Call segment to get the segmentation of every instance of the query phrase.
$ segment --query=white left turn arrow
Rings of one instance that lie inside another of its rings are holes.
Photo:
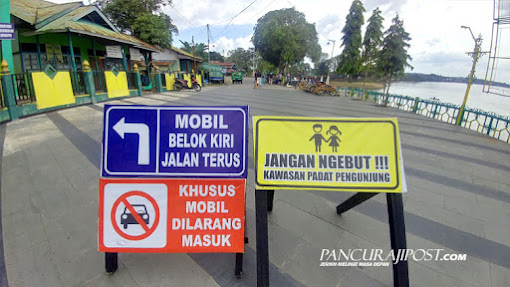
[[[149,129],[148,125],[141,123],[125,123],[125,119],[123,116],[113,127],[113,131],[114,129],[123,140],[126,133],[134,133],[138,134],[139,138],[138,153],[138,165],[149,165],[150,161],[149,156],[150,158],[149,135]]]

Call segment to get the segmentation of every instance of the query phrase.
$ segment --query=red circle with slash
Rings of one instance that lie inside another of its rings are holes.
[[[129,240],[142,240],[150,236],[155,230],[159,222],[160,213],[158,205],[156,201],[153,197],[146,193],[141,191],[131,191],[124,194],[117,199],[113,205],[111,215],[111,219],[112,225],[118,234],[123,237]],[[137,223],[143,228],[145,232],[139,235],[132,235],[128,234],[121,230],[116,220],[116,216],[115,216],[117,209],[122,202],[133,216]],[[138,196],[142,197],[146,199],[153,205],[155,212],[155,216],[154,221],[151,227],[149,227],[136,211],[133,207],[131,203],[126,199],[133,196]]]

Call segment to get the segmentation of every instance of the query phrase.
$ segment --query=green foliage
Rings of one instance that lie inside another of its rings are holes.
[[[301,76],[305,76],[310,74],[312,71],[312,69],[309,63],[304,63],[306,62],[302,61],[298,63],[296,63],[294,64],[289,67],[289,71],[291,75]]]
[[[314,68],[311,72],[315,75],[326,75],[328,72],[328,70],[330,62],[329,55],[326,53],[321,53],[320,57],[317,62],[314,62]]]
[[[408,43],[411,39],[409,35],[405,30],[402,22],[397,14],[396,17],[392,20],[392,24],[389,29],[385,33],[385,37],[383,41],[383,44],[378,63],[378,69],[386,76],[391,77],[395,75],[403,75],[406,68],[414,68],[407,61],[413,59],[408,55],[407,50],[410,46]]]
[[[162,7],[170,4],[172,0],[98,0],[96,3],[116,26],[122,31],[129,32],[134,36],[144,41],[154,45],[158,45],[166,48],[170,47],[172,39],[172,33],[177,33],[177,28],[173,25],[170,17],[161,11]]]
[[[213,61],[217,61],[224,62],[225,60],[225,59],[220,53],[216,52],[212,51],[214,52],[210,52],[210,60]],[[208,57],[204,58],[204,59],[208,59],[206,58]]]
[[[262,59],[261,59],[257,67],[258,70],[265,74],[273,72],[273,74],[277,74],[277,67],[274,65]]]
[[[249,50],[246,50],[242,48],[237,48],[237,49],[229,51],[228,52],[228,56],[229,54],[227,61],[230,62],[234,62],[236,65],[238,69],[243,69],[247,71],[249,74],[252,70],[253,62],[253,49]]]
[[[327,75],[329,66],[329,60],[325,60],[317,63],[315,63],[315,67],[312,71],[313,74],[317,76],[326,75]]]
[[[342,45],[344,48],[339,58],[339,62],[337,70],[340,74],[349,75],[356,75],[360,70],[360,51],[362,47],[362,41],[361,28],[364,23],[364,18],[363,13],[365,12],[365,8],[360,0],[354,0],[350,8],[349,13],[346,18],[346,23],[342,31],[343,35],[342,40]]]
[[[180,41],[183,46],[180,49],[195,55],[195,57],[201,58],[203,60],[207,60],[208,58],[207,48],[205,44],[203,43],[199,43],[195,44],[195,50],[193,53],[193,43],[192,43]]]
[[[383,39],[383,23],[384,19],[381,15],[381,11],[377,7],[373,12],[372,16],[369,18],[363,42],[363,50],[361,58],[362,64],[362,70],[366,73],[370,72],[374,72],[376,65],[377,60],[379,56],[379,52],[382,45]]]
[[[320,53],[321,49],[318,43],[317,33],[314,25],[307,22],[303,13],[297,11],[293,8],[289,8],[269,12],[257,20],[252,41],[256,49],[264,60],[278,67],[281,72],[287,66],[302,61],[306,55],[315,62]]]

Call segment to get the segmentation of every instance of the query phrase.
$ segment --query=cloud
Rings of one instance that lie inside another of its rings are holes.
[[[413,60],[410,64],[415,67],[412,72],[429,74],[431,73],[446,76],[466,77],[469,75],[472,65],[472,58],[461,52],[444,52],[440,51],[438,52],[432,52],[422,53],[414,56]],[[488,62],[488,57],[484,56],[478,61],[476,72],[476,77],[479,79],[484,79]],[[500,73],[500,78],[497,79],[501,81],[501,76],[506,76],[510,75],[503,69],[497,68]]]
[[[242,48],[246,50],[253,46],[252,42],[251,44],[251,39],[252,35],[249,35],[245,37],[233,38],[220,37],[215,43],[212,44],[215,46],[211,48],[211,51],[215,51],[223,55],[223,50],[225,53],[227,56],[227,52],[233,50],[237,48]]]
[[[345,23],[344,24],[345,20],[344,18],[337,15],[331,14],[329,14],[324,17],[320,19],[319,20],[316,24],[316,30],[329,37],[329,34],[333,32],[333,33],[337,32],[342,29],[342,28]]]
[[[507,1],[503,0],[498,2],[500,3],[499,10],[499,16],[502,17],[506,17],[510,16],[510,1],[506,0]]]
[[[471,62],[471,58],[464,54],[451,52],[433,52],[429,53],[425,53],[420,55],[417,55],[414,61],[419,62],[424,62],[434,64],[439,64],[444,63],[446,64],[467,63]]]
[[[384,6],[386,10],[398,12],[400,11],[400,8],[406,4],[407,0],[367,0],[363,1],[365,9],[369,12],[371,13],[371,11],[378,7],[382,10],[383,5]]]

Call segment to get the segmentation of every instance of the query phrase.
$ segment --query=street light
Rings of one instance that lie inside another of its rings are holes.
[[[328,67],[328,71],[327,75],[326,84],[329,85],[330,79],[330,73],[332,61],[333,54],[336,42],[336,40],[329,40],[328,38],[328,42],[327,45],[329,45],[331,41],[333,43],[331,55]]]
[[[466,26],[461,26],[462,29],[468,29],[475,43],[474,51],[472,53],[470,52],[467,54],[472,54],[473,60],[473,62],[470,74],[468,80],[468,82],[463,102],[460,108],[457,118],[456,125],[460,126],[462,121],[465,108],[470,90],[472,84],[475,71],[477,62],[480,57],[487,52],[482,52],[481,50],[482,38],[480,34],[478,38],[475,38],[475,37],[470,27]]]

